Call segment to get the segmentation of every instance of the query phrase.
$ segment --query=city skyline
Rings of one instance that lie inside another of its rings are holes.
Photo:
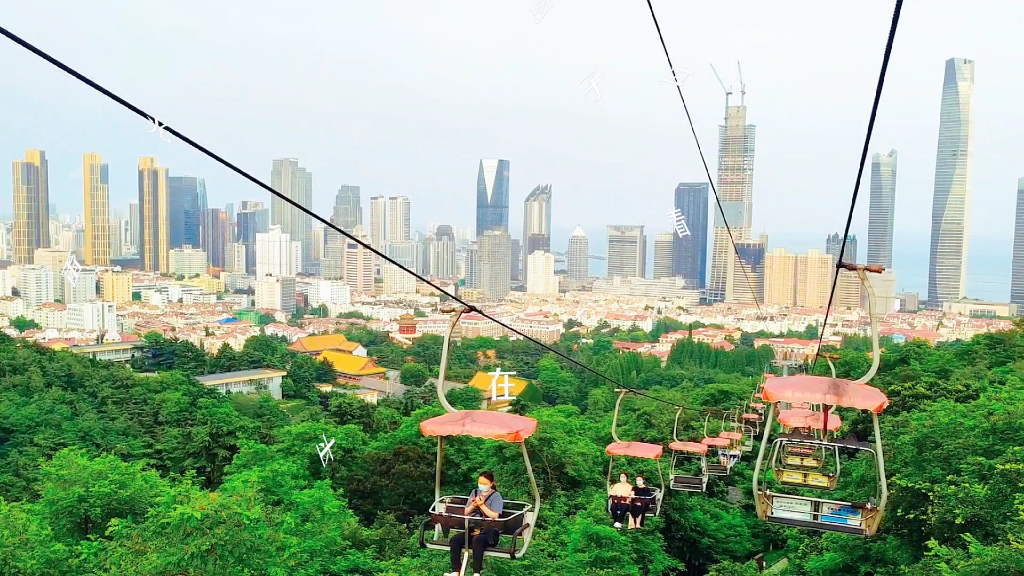
[[[424,221],[447,221],[464,226],[472,224],[472,202],[462,195],[466,181],[473,178],[473,165],[481,156],[504,157],[515,162],[516,177],[512,182],[510,203],[517,203],[536,182],[550,181],[561,190],[560,195],[568,205],[579,206],[578,215],[555,216],[552,228],[552,244],[563,251],[576,222],[583,222],[597,253],[604,252],[603,226],[611,221],[644,222],[652,234],[669,229],[663,225],[664,200],[656,200],[679,182],[704,180],[699,162],[692,150],[692,140],[680,138],[678,126],[654,127],[648,123],[626,122],[626,132],[651,131],[652,147],[637,146],[634,138],[617,145],[611,140],[625,136],[623,130],[610,130],[612,124],[622,122],[634,108],[649,110],[651,118],[663,119],[678,114],[678,97],[658,91],[658,79],[664,76],[663,63],[651,58],[648,31],[626,21],[623,32],[630,40],[626,47],[599,69],[606,77],[601,86],[604,97],[595,107],[587,98],[581,123],[595,126],[581,129],[557,119],[548,130],[537,124],[539,116],[525,114],[521,106],[515,107],[517,124],[530,124],[532,133],[528,142],[532,149],[541,141],[546,145],[531,155],[514,132],[507,131],[513,123],[499,117],[490,124],[478,124],[474,110],[467,110],[468,117],[451,124],[455,140],[448,160],[439,160],[436,151],[425,150],[439,170],[424,170],[422,161],[409,174],[424,182],[419,192],[409,194],[418,207],[413,216],[413,228],[422,229]],[[855,163],[863,137],[863,127],[877,70],[877,63],[852,49],[836,54],[844,39],[856,46],[867,45],[868,41],[844,32],[812,56],[822,62],[837,59],[845,63],[842,74],[821,65],[825,75],[812,81],[771,66],[769,62],[777,62],[782,42],[773,39],[753,52],[731,38],[709,40],[703,31],[695,30],[693,61],[685,64],[697,73],[686,81],[686,94],[702,144],[709,153],[709,162],[714,163],[713,131],[721,115],[722,92],[704,62],[724,62],[719,70],[727,69],[730,61],[740,59],[744,65],[744,80],[751,86],[749,122],[760,126],[759,139],[771,137],[758,147],[757,176],[758,185],[753,226],[754,234],[763,229],[769,232],[769,247],[782,246],[798,251],[821,247],[821,234],[841,230],[846,216],[837,206],[848,201]],[[1006,57],[976,35],[957,35],[964,47],[914,42],[921,36],[913,26],[901,33],[891,67],[871,149],[880,153],[895,147],[901,151],[900,188],[906,192],[898,197],[894,263],[898,270],[901,287],[924,293],[927,269],[927,236],[930,225],[924,206],[929,205],[934,168],[935,118],[939,105],[936,67],[954,52],[968,54],[984,64],[985,91],[1014,93],[1007,89],[1013,67]],[[351,153],[352,145],[348,143],[326,146],[317,141],[303,142],[312,127],[287,124],[289,132],[281,136],[278,121],[239,123],[237,114],[225,109],[223,129],[211,126],[211,130],[232,130],[232,135],[226,149],[219,145],[212,146],[216,151],[259,175],[271,158],[287,155],[299,157],[324,185],[315,187],[314,207],[319,214],[330,213],[330,197],[341,182],[358,182],[369,195],[376,193],[387,194],[412,188],[396,172],[376,169],[369,156],[370,150],[381,150],[378,140],[399,141],[402,130],[382,132],[379,137],[367,138],[364,123],[352,123],[346,113],[341,116],[367,151]],[[45,148],[51,160],[51,180],[60,185],[51,184],[51,195],[59,206],[64,206],[69,181],[67,175],[75,169],[72,155],[60,147],[75,144],[74,155],[93,148],[102,152],[111,169],[110,204],[124,210],[125,198],[132,194],[134,186],[132,170],[139,154],[155,154],[177,174],[197,174],[206,177],[212,205],[223,205],[225,201],[251,197],[269,202],[260,191],[249,189],[233,175],[195,158],[192,152],[180,150],[177,142],[166,144],[147,131],[149,126],[136,126],[137,120],[117,118],[112,112],[110,117],[102,116],[102,124],[118,143],[109,145],[102,141],[50,142],[39,131],[27,141],[15,143],[17,148],[8,158],[17,158],[25,147]],[[989,111],[978,110],[978,122],[984,122],[987,114],[989,126],[986,133],[983,123],[977,126],[978,137],[988,133],[988,145],[978,140],[974,173],[980,175],[987,170],[988,183],[976,182],[975,187],[984,186],[990,198],[974,198],[971,202],[990,202],[985,206],[975,206],[973,221],[979,222],[983,211],[992,215],[985,218],[985,226],[972,225],[968,278],[986,282],[974,285],[968,291],[971,296],[985,295],[989,281],[1004,281],[996,290],[1005,295],[1008,291],[1012,213],[1011,208],[1018,169],[1006,158],[1015,155],[993,147],[1005,145],[992,127],[996,121],[994,108]],[[868,6],[860,10],[840,10],[832,17],[809,4],[808,18],[841,18],[866,26],[873,23],[884,40],[884,23],[892,7]],[[515,80],[489,79],[488,90],[469,90],[452,101],[463,107],[468,103],[486,104],[489,111],[503,104],[502,91],[507,82],[512,86],[522,77],[521,73]],[[546,80],[536,89],[536,101],[558,101],[557,107],[567,108],[576,89],[577,74],[561,100],[550,98],[556,89],[550,80],[566,66],[555,61],[537,71]],[[514,22],[484,52],[493,58],[495,51],[502,51],[514,35],[521,39],[524,30],[546,47],[552,40],[526,20],[520,30]],[[186,97],[176,109],[171,93],[167,91],[168,102],[159,102],[161,117],[187,134],[195,122],[180,112],[189,101]],[[670,46],[680,41],[680,27],[685,21],[685,10],[666,6],[663,18]],[[640,191],[636,195],[652,199],[637,206],[627,202],[615,209],[622,215],[610,213],[610,193],[627,188]],[[951,28],[941,19],[908,5],[907,15],[928,26],[932,35]],[[766,9],[758,8],[745,13],[734,25],[737,30],[746,30],[771,15]],[[851,232],[866,239],[866,182]],[[104,50],[102,30],[120,21],[121,16],[113,15],[111,20],[87,32],[97,35],[96,43],[81,48],[86,51]],[[999,20],[991,8],[981,7],[962,16],[967,22]],[[579,149],[572,156],[541,158],[545,150],[563,148],[569,140]],[[422,88],[428,106],[436,106],[440,83],[430,80]],[[73,113],[76,103],[72,101],[44,109],[57,126],[68,105]],[[30,39],[45,47],[55,41],[54,53],[60,57],[59,47],[71,41],[44,36]],[[366,108],[360,114],[376,115],[371,107],[362,107],[359,95],[346,93],[346,107]],[[467,123],[501,128],[471,136],[464,131]],[[587,15],[587,22],[607,19],[610,5],[598,3],[595,16]],[[787,126],[801,125],[800,141],[784,140]],[[165,40],[146,37],[146,41],[155,45],[140,44],[140,50],[157,51]],[[829,150],[822,158],[802,148],[799,142],[814,141],[814,149]],[[388,158],[389,162],[406,157],[410,152],[402,145]],[[458,65],[460,57],[447,53],[439,60],[449,66]],[[178,16],[172,13],[160,25],[162,31],[176,25]],[[611,52],[596,51],[588,43],[586,52],[594,57],[609,59]],[[419,142],[419,124],[409,125],[411,142]],[[813,104],[823,88],[829,92],[828,103]],[[510,213],[510,228],[517,231],[519,214],[514,209]],[[362,8],[353,17],[357,19],[379,11],[373,8]],[[35,109],[37,115],[45,111],[34,105],[24,106],[14,102],[11,109]],[[494,142],[493,133],[509,132],[508,142]],[[70,118],[85,118],[84,133],[93,123],[86,114],[75,113]],[[620,65],[626,61],[637,68],[624,77]],[[559,21],[557,13],[546,18],[544,26],[550,28],[564,24],[547,25]],[[279,103],[283,110],[300,109],[303,103]],[[22,69],[18,56],[12,52],[15,77]],[[17,27],[18,13],[34,9],[17,7],[11,25]],[[190,73],[205,78],[201,61]],[[139,144],[127,154],[119,150],[128,142]],[[413,7],[414,13],[433,21],[429,12]],[[784,217],[795,209],[808,216],[799,218]],[[48,90],[55,91],[67,86],[54,80]],[[216,107],[219,103],[215,95],[202,105]],[[317,68],[317,63],[300,64],[302,71]],[[451,123],[454,117],[438,110],[445,123]],[[364,93],[387,97],[386,91],[380,94],[363,86]],[[423,68],[425,74],[436,74],[437,66]],[[338,157],[323,154],[329,148],[337,149]],[[517,93],[517,99],[533,102],[534,98]],[[1002,112],[997,121],[1000,126],[1008,121]],[[62,213],[78,212],[73,207],[61,208]],[[36,130],[46,130],[46,123],[37,122]],[[602,122],[599,115],[610,115],[611,122]],[[217,94],[220,87],[213,83],[210,94]],[[267,143],[264,133],[273,134],[274,141]],[[623,94],[633,101],[628,107],[622,99]],[[103,131],[91,130],[102,138],[108,137]],[[987,146],[987,160],[981,153],[983,145]],[[720,11],[711,7],[708,18]],[[594,274],[598,276],[601,265],[596,264]],[[277,96],[272,93],[263,96],[272,100]],[[117,182],[117,177],[128,181],[127,185]],[[238,34],[229,29],[224,32],[230,36]],[[325,48],[329,51],[336,49],[336,43]],[[646,76],[654,86],[648,90]],[[530,60],[532,68],[542,63]],[[406,121],[406,115],[400,114],[400,123]],[[729,75],[723,72],[726,82],[731,83]],[[131,41],[138,36],[129,35],[125,41]],[[514,11],[509,10],[509,17],[514,21]],[[390,58],[386,53],[373,58]],[[588,61],[583,72],[593,67]],[[609,157],[619,157],[620,161],[609,161]],[[257,7],[254,17],[262,18]],[[899,101],[913,102],[912,107]],[[466,57],[474,60],[482,55]],[[531,53],[522,57],[531,60]],[[139,74],[145,79],[146,70]]]

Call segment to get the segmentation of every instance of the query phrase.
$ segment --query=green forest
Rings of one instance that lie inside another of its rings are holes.
[[[345,335],[364,344],[381,365],[400,370],[409,393],[374,405],[340,392],[321,397],[313,385],[334,380],[333,368],[287,350],[286,341],[264,335],[249,339],[241,352],[225,347],[213,356],[187,343],[149,334],[143,355],[129,366],[110,364],[0,336],[0,575],[310,575],[439,576],[448,570],[448,553],[418,548],[417,531],[433,498],[436,440],[421,436],[419,422],[444,413],[427,379],[437,374],[442,339],[425,335],[407,349],[388,343],[386,335],[354,327]],[[682,575],[749,576],[759,573],[753,558],[763,554],[770,571],[787,576],[1024,576],[1024,330],[1020,327],[932,347],[921,341],[885,345],[875,384],[892,402],[880,418],[891,499],[880,533],[873,538],[803,531],[759,522],[751,497],[752,455],[745,455],[730,477],[711,477],[706,493],[668,492],[661,515],[639,530],[616,530],[607,514],[605,484],[615,393],[608,382],[524,340],[476,338],[453,344],[448,379],[465,381],[478,370],[509,369],[533,382],[530,392],[514,402],[513,411],[538,419],[538,431],[526,442],[543,498],[539,523],[527,556],[517,560],[486,558],[485,575]],[[673,349],[664,368],[659,359],[615,351],[608,331],[585,343],[571,332],[557,345],[561,351],[626,386],[667,401],[716,411],[736,408],[749,400],[772,358],[769,347],[754,349],[746,336],[728,353],[684,338]],[[468,494],[481,470],[492,470],[505,499],[530,500],[523,460],[515,444],[456,437],[446,443],[445,493]],[[632,395],[625,398],[618,428],[621,438],[669,444],[676,411],[664,403]],[[194,376],[259,367],[287,369],[282,402],[266,396],[224,395],[199,385]],[[870,367],[870,340],[850,337],[835,352],[839,376],[857,378]],[[841,434],[869,438],[866,416],[844,411]],[[700,411],[685,411],[679,434],[699,441],[705,421]],[[472,388],[450,391],[449,401],[462,408],[479,406],[480,394]],[[323,437],[334,438],[333,460],[324,468],[315,447]],[[657,478],[650,464],[622,463],[615,470]],[[862,471],[854,464],[847,475],[856,484]],[[829,366],[819,361],[815,373],[826,374]]]

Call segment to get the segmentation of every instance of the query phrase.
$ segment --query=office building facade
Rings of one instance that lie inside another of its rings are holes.
[[[607,229],[608,241],[607,266],[607,277],[615,277],[630,278],[635,277],[644,278],[646,274],[646,260],[647,248],[643,225],[608,225]]]
[[[11,245],[14,263],[21,265],[32,264],[34,251],[39,248],[50,248],[50,212],[48,182],[48,165],[44,150],[27,150],[23,161],[15,161],[12,168],[13,186],[12,194],[13,198],[14,218],[11,234]]]
[[[705,183],[679,183],[674,192],[674,209],[678,210],[689,233],[681,236],[676,232],[673,241],[673,275],[682,277],[698,288],[704,288],[707,276],[709,207],[709,185]]]
[[[159,166],[156,157],[141,157],[138,165],[139,183],[139,231],[140,235],[139,254],[141,271],[169,272],[170,228],[168,181],[167,169]]]
[[[893,243],[898,152],[894,149],[886,154],[873,154],[872,159],[868,230],[867,264],[881,265],[887,269],[892,269]]]
[[[479,163],[477,189],[476,234],[478,238],[489,230],[502,230],[508,233],[509,207],[509,178],[510,164],[508,160],[498,159],[482,159]]]
[[[85,264],[92,266],[110,266],[109,230],[109,180],[108,165],[102,162],[101,155],[97,153],[86,153],[83,159],[83,169],[85,230],[83,253]]]
[[[292,240],[300,242],[302,246],[302,261],[311,268],[316,268],[314,254],[312,232],[312,217],[301,210],[275,195],[271,199],[271,224],[281,226],[282,231],[288,234]],[[293,158],[274,159],[272,168],[271,183],[272,188],[308,210],[312,210],[313,184],[312,173],[300,166],[298,160]]]

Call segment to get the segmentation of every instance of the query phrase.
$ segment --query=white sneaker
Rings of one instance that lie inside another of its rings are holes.
[[[619,522],[615,522],[613,525],[613,527],[617,529],[621,529],[622,528],[622,524]]]
[[[447,573],[446,573],[442,576],[459,576],[459,573],[457,572],[449,572]]]

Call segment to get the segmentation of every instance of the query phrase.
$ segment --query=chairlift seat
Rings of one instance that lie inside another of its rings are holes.
[[[521,537],[531,527],[529,522],[533,507],[530,503],[515,501],[505,501],[502,514],[496,519],[474,517],[470,519],[473,528],[478,528],[497,531],[499,536],[498,545],[485,547],[485,554],[491,556],[507,556],[515,560]],[[469,502],[468,496],[444,496],[434,502],[430,509],[430,518],[421,525],[419,543],[421,547],[449,550],[451,540],[454,536],[451,532],[460,533],[465,531],[466,523],[465,509]],[[441,538],[427,538],[427,531],[436,527],[441,529]]]
[[[706,480],[704,477],[696,476],[691,476],[675,475],[670,478],[670,488],[674,490],[681,491],[701,492],[705,491],[706,485]]]

